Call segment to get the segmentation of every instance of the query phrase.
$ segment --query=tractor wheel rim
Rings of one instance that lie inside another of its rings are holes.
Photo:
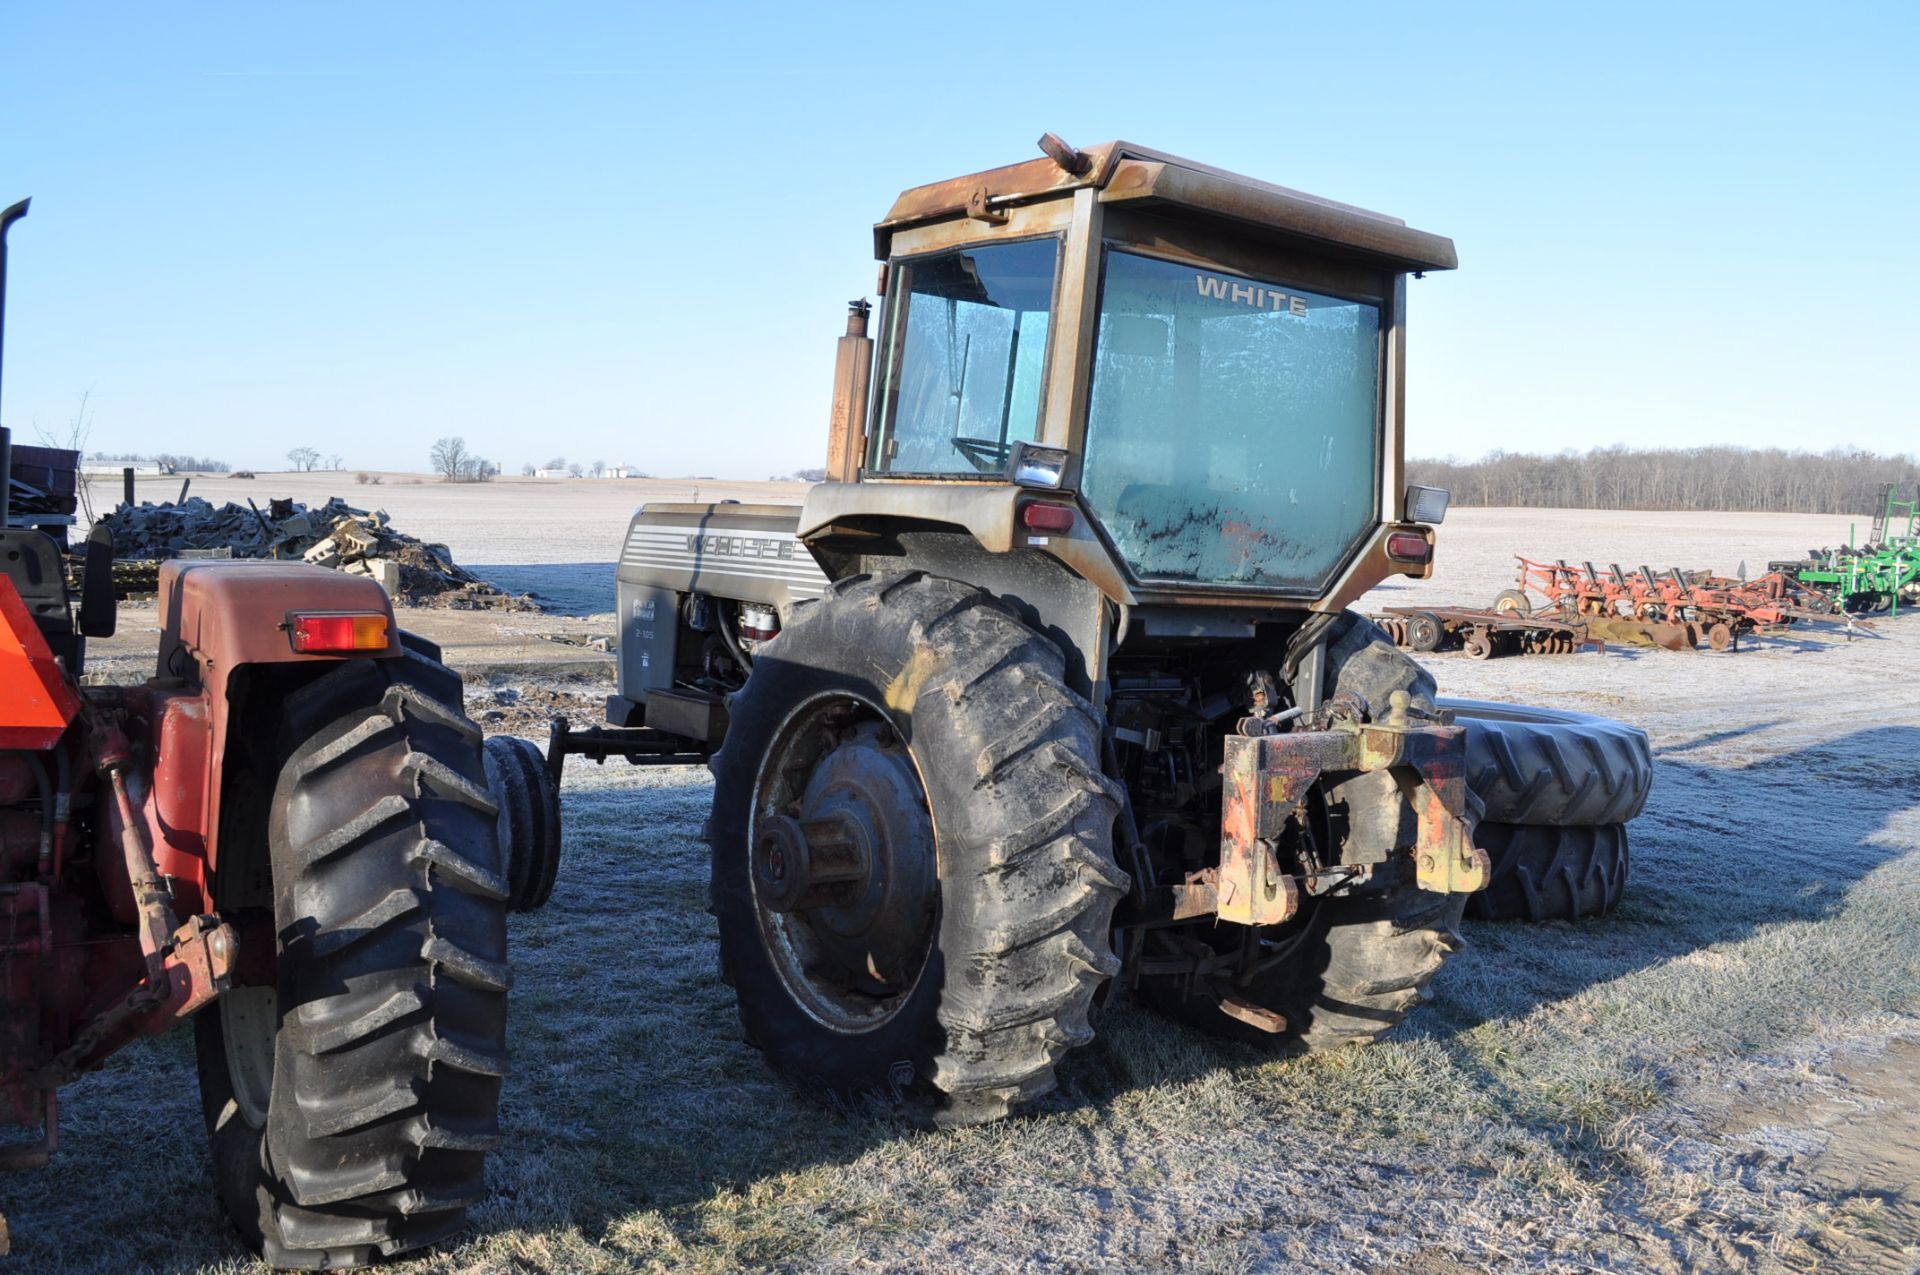
[[[912,996],[933,947],[938,918],[938,877],[933,822],[920,776],[911,755],[883,711],[859,697],[836,693],[810,699],[789,715],[777,730],[756,779],[748,836],[749,876],[758,928],[775,973],[795,1005],[833,1031],[854,1034],[873,1030],[894,1017]]]
[[[222,995],[217,1007],[221,1020],[221,1032],[233,1100],[249,1126],[259,1128],[265,1126],[272,1088],[277,1014],[277,996],[274,987],[237,987]]]
[[[244,1121],[252,1128],[265,1127],[271,1097],[279,1016],[275,984],[231,987],[208,1012],[218,1012],[224,1058],[232,1099]],[[234,846],[222,854],[216,873],[215,894],[222,907],[236,912],[248,909],[274,909],[276,899],[270,857],[264,845]],[[264,821],[264,794],[256,784],[244,781],[233,793],[231,814],[236,826],[249,827]]]

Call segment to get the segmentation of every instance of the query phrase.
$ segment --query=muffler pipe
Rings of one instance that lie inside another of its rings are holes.
[[[7,235],[12,225],[27,214],[31,199],[24,199],[0,211],[0,371],[4,367],[7,255]],[[0,531],[9,526],[11,487],[11,431],[0,425]]]

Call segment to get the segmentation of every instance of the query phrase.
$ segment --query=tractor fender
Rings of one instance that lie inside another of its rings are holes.
[[[1026,549],[1056,559],[1118,606],[1132,606],[1136,600],[1123,569],[1095,530],[1096,522],[1072,493],[1026,488],[1004,482],[903,482],[823,483],[810,488],[799,514],[797,533],[829,565],[838,550],[906,526],[943,527],[964,532],[990,555]],[[1020,524],[1020,506],[1033,501],[1074,505],[1078,516],[1068,531],[1036,533]]]
[[[209,876],[218,858],[224,780],[232,760],[244,750],[274,747],[271,739],[250,737],[235,714],[236,680],[245,672],[267,666],[307,666],[314,677],[346,658],[399,658],[403,652],[390,598],[378,581],[301,563],[270,561],[174,561],[162,565],[159,579],[161,635],[157,673],[200,704],[183,703],[176,693],[155,706],[150,811],[167,849],[155,838],[156,858],[198,858]],[[293,612],[376,612],[387,617],[387,647],[348,656],[294,651],[286,618]],[[297,672],[279,684],[283,691],[303,679]]]
[[[1106,702],[1106,662],[1116,618],[1137,601],[1123,570],[1096,530],[1096,522],[1073,493],[1027,488],[1005,483],[917,482],[820,484],[809,490],[796,531],[834,579],[858,572],[885,573],[916,569],[978,585],[1015,608],[1025,622],[1054,641],[1066,656],[1066,683],[1097,705]],[[1067,531],[1035,531],[1022,524],[1022,506],[1031,502],[1073,506],[1076,515]]]
[[[607,701],[610,721],[630,726],[699,659],[698,634],[689,628],[688,598],[703,597],[770,608],[785,624],[796,605],[821,596],[831,582],[861,572],[921,571],[967,581],[1000,597],[1067,652],[1069,685],[1098,703],[1104,702],[1104,662],[1116,614],[1133,602],[1133,593],[1088,516],[1070,493],[1033,490],[1006,483],[917,482],[821,484],[810,489],[803,505],[649,503],[636,510],[629,525],[616,572],[617,694]],[[1020,525],[1020,505],[1027,500],[1074,505],[1078,516],[1066,532],[1034,532]]]

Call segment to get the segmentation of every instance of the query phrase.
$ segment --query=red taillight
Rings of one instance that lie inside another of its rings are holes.
[[[1386,551],[1389,558],[1399,562],[1418,564],[1427,562],[1432,551],[1427,539],[1423,534],[1404,532],[1389,534],[1386,543]]]
[[[293,650],[304,653],[328,653],[385,650],[389,644],[389,620],[384,614],[345,613],[323,614],[295,613],[289,615],[287,625]]]
[[[1072,505],[1049,502],[1031,502],[1022,506],[1020,516],[1021,524],[1031,531],[1051,533],[1064,533],[1070,531],[1075,524],[1076,512]]]

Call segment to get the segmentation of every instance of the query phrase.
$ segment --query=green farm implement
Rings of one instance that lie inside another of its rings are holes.
[[[1851,527],[1847,547],[1812,551],[1806,559],[1769,564],[1772,569],[1790,571],[1800,581],[1827,590],[1848,613],[1896,612],[1901,604],[1920,605],[1920,490],[1913,498],[1902,500],[1899,485],[1890,483],[1884,487],[1882,507],[1874,516],[1866,544],[1855,546]]]

